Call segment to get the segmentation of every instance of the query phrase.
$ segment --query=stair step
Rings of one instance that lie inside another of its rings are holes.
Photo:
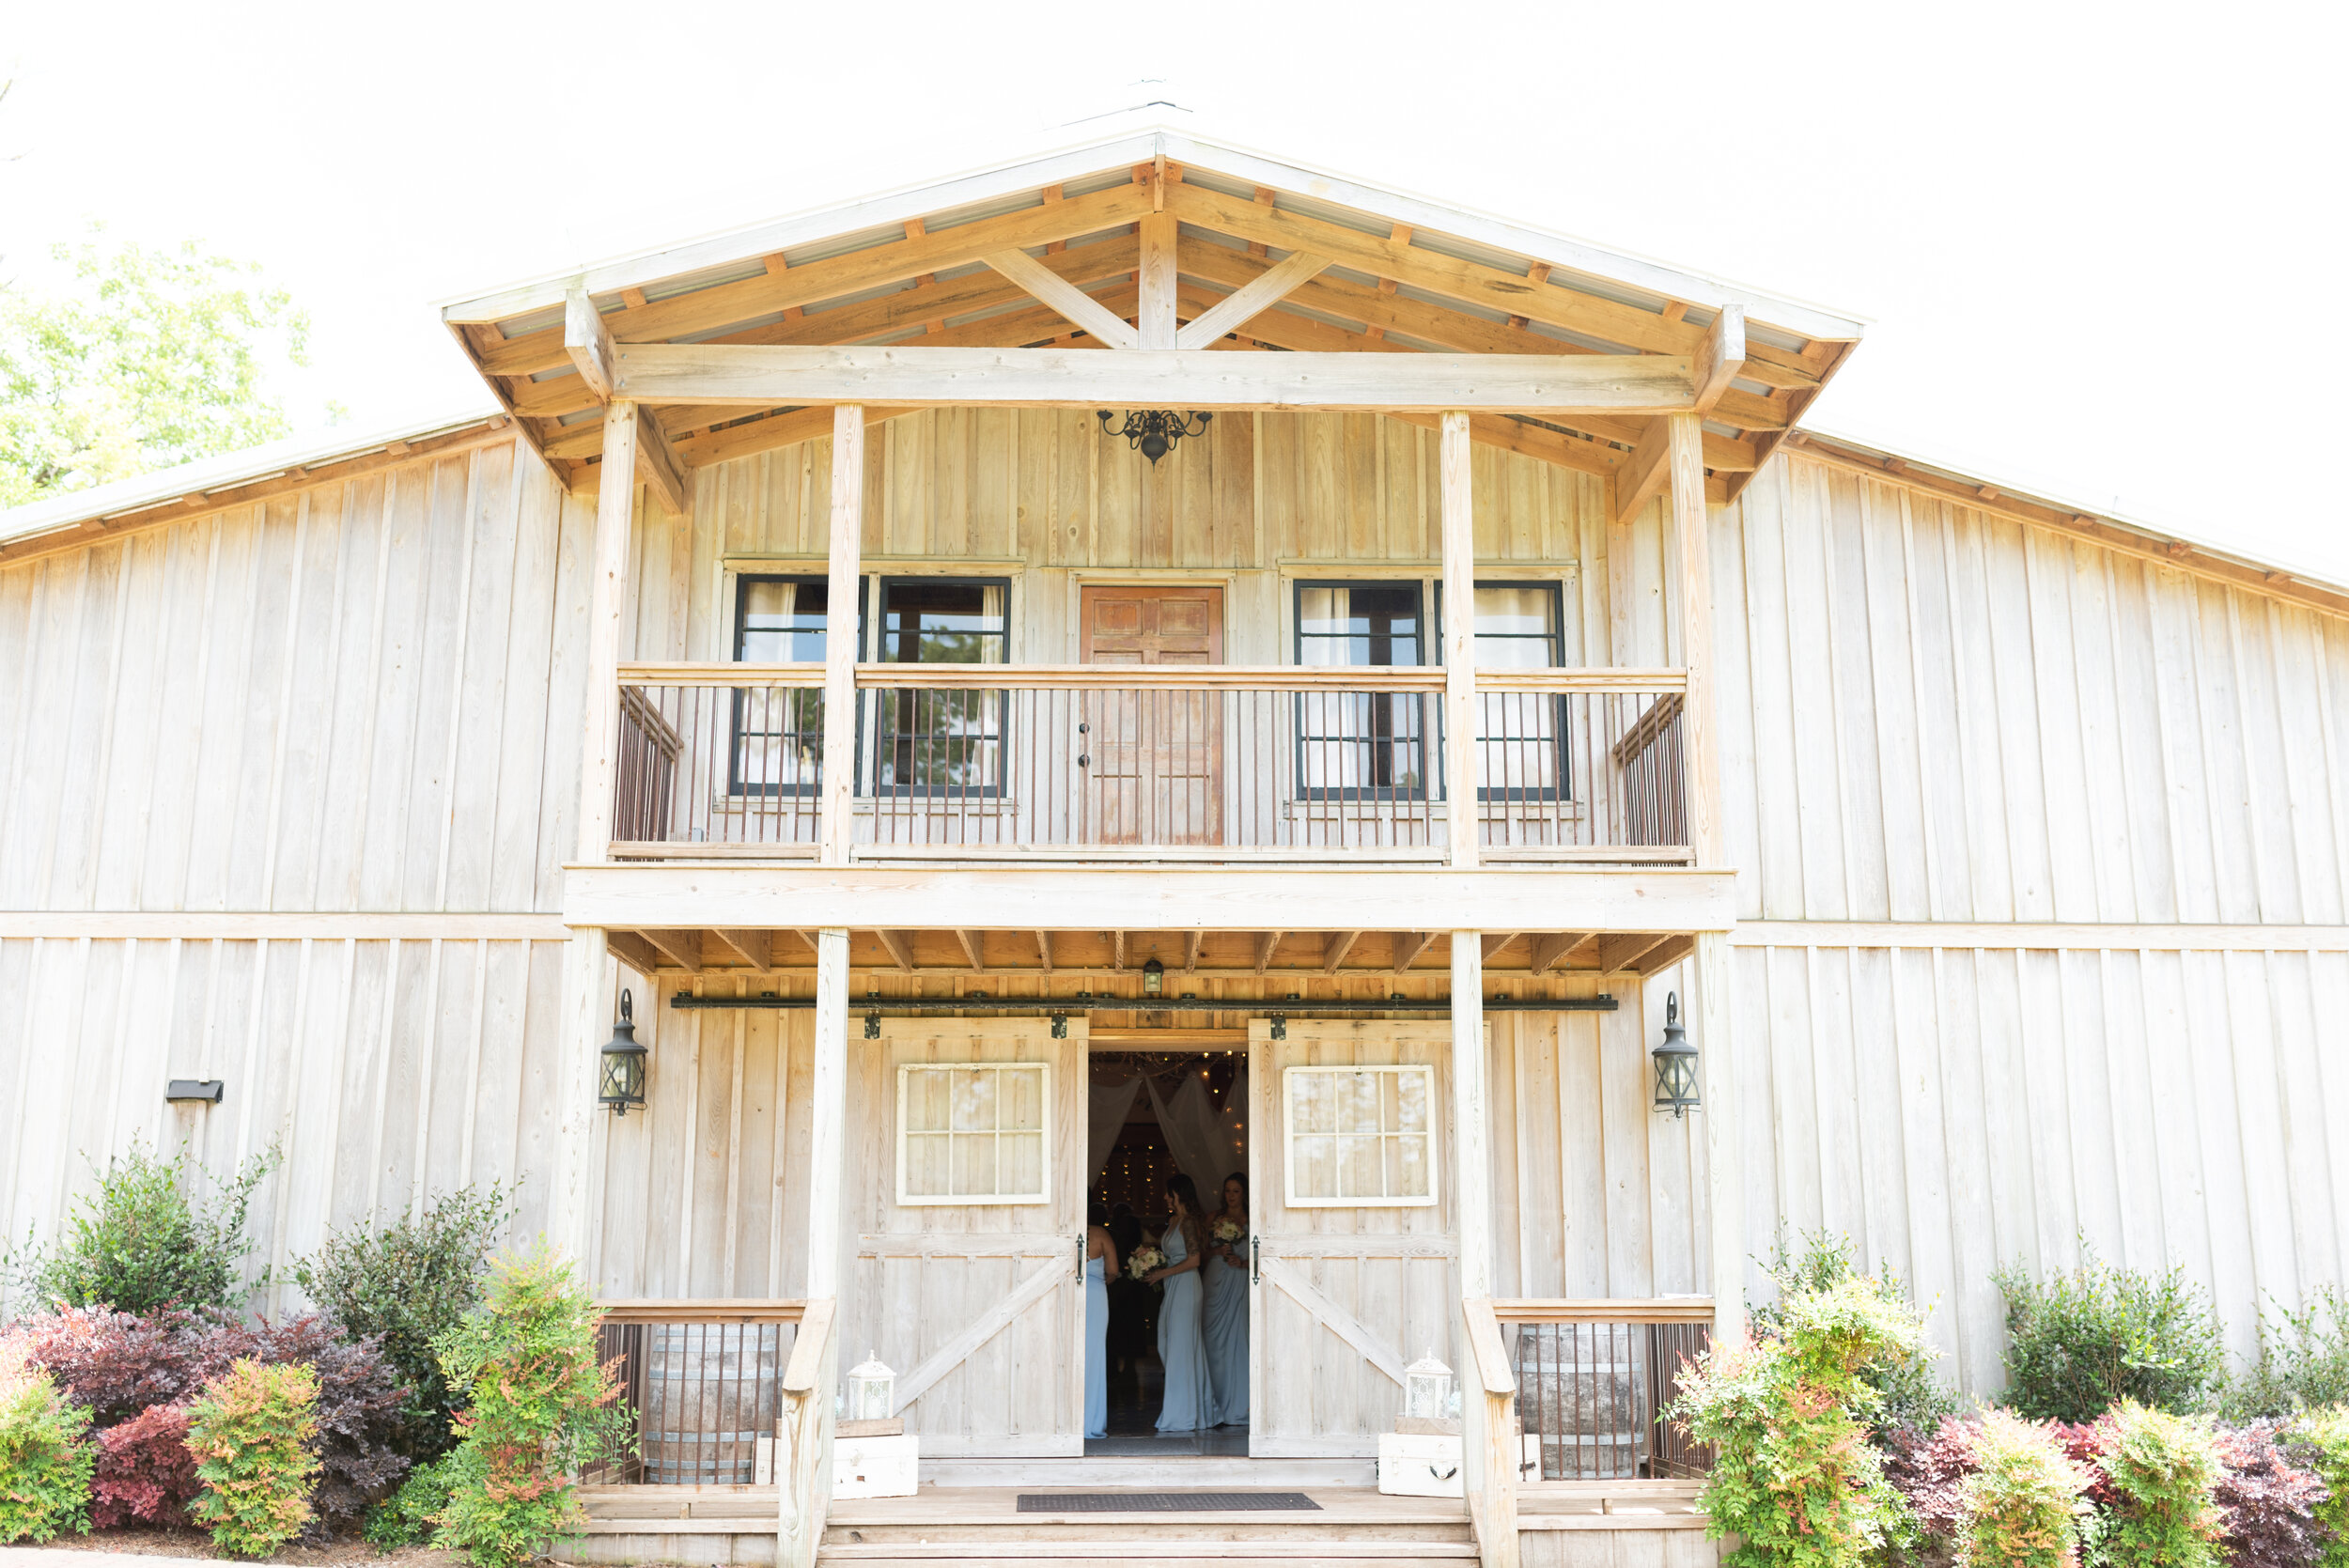
[[[1389,1561],[1425,1562],[1429,1559],[1404,1556],[1392,1548],[1366,1541],[1351,1553],[1260,1550],[1249,1556],[1206,1556],[1155,1552],[1146,1554],[1123,1552],[1084,1557],[1051,1557],[1055,1568],[1363,1568],[1363,1564]],[[1011,1555],[935,1557],[892,1556],[843,1558],[834,1547],[818,1548],[817,1564],[853,1561],[857,1568],[936,1568],[941,1561],[951,1561],[968,1568],[1019,1568],[1039,1560],[1036,1554],[1024,1549]],[[1469,1561],[1476,1557],[1472,1547],[1441,1560]]]
[[[1354,1539],[1255,1537],[1231,1540],[1190,1540],[1166,1544],[1149,1556],[1170,1560],[1218,1560],[1272,1558],[1292,1560],[1302,1558],[1446,1560],[1476,1557],[1472,1542]],[[1091,1560],[1113,1552],[1115,1560],[1138,1560],[1115,1548],[1124,1543],[1096,1539],[902,1541],[857,1544],[826,1542],[819,1546],[818,1560],[868,1562],[897,1560],[966,1560],[1012,1553],[1024,1560]]]

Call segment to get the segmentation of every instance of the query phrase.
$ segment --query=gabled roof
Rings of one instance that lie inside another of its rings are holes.
[[[981,258],[1018,249],[1121,318],[1135,314],[1138,221],[1156,210],[1177,217],[1178,319],[1190,320],[1300,249],[1334,263],[1224,337],[1218,347],[1400,353],[1693,353],[1724,305],[1744,309],[1747,365],[1707,419],[1706,460],[1719,494],[1733,494],[1797,421],[1862,334],[1859,318],[1418,195],[1385,189],[1160,125],[453,302],[443,315],[491,388],[567,483],[586,479],[601,450],[600,403],[565,352],[562,313],[569,291],[585,290],[613,339],[624,343],[879,344],[1008,348],[1091,341],[1083,326],[1009,280]],[[802,440],[827,426],[830,411],[699,407],[661,410],[659,424],[687,468]],[[1644,420],[1594,414],[1563,421],[1480,415],[1478,439],[1594,474],[1613,474],[1643,433]]]

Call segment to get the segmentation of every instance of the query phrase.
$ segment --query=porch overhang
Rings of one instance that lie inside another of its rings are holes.
[[[582,864],[566,867],[563,920],[573,928],[883,928],[894,930],[1144,929],[1164,931],[1351,930],[1368,928],[1532,932],[1727,932],[1735,923],[1734,870],[1677,867],[1425,870],[1272,867],[1151,868],[821,866],[668,862],[656,864]]]

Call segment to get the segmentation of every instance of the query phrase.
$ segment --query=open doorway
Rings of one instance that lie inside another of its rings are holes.
[[[1090,1055],[1089,1200],[1093,1219],[1108,1230],[1119,1267],[1104,1281],[1107,1323],[1087,1337],[1089,1399],[1097,1358],[1105,1417],[1101,1435],[1086,1437],[1087,1456],[1247,1455],[1249,1426],[1249,1205],[1246,1193],[1247,1094],[1245,1040],[1176,1049],[1126,1049],[1127,1042],[1097,1047]],[[1197,1194],[1197,1211],[1184,1223],[1174,1197],[1176,1190]],[[1153,1249],[1164,1260],[1155,1280],[1136,1277]],[[1195,1254],[1200,1263],[1185,1269],[1174,1265]]]

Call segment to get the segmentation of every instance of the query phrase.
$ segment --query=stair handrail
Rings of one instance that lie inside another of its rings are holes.
[[[1503,1344],[1491,1298],[1466,1297],[1462,1304],[1472,1386],[1464,1392],[1464,1415],[1467,1401],[1474,1401],[1477,1419],[1463,1422],[1463,1442],[1475,1444],[1482,1462],[1467,1467],[1469,1510],[1484,1568],[1518,1568],[1517,1488],[1523,1446],[1517,1431],[1516,1375]]]
[[[831,1391],[836,1380],[837,1343],[834,1331],[837,1299],[826,1296],[807,1299],[800,1318],[799,1330],[781,1384],[783,1410],[778,1420],[774,1472],[778,1494],[777,1568],[813,1568],[825,1524],[831,1492],[834,1411]]]

